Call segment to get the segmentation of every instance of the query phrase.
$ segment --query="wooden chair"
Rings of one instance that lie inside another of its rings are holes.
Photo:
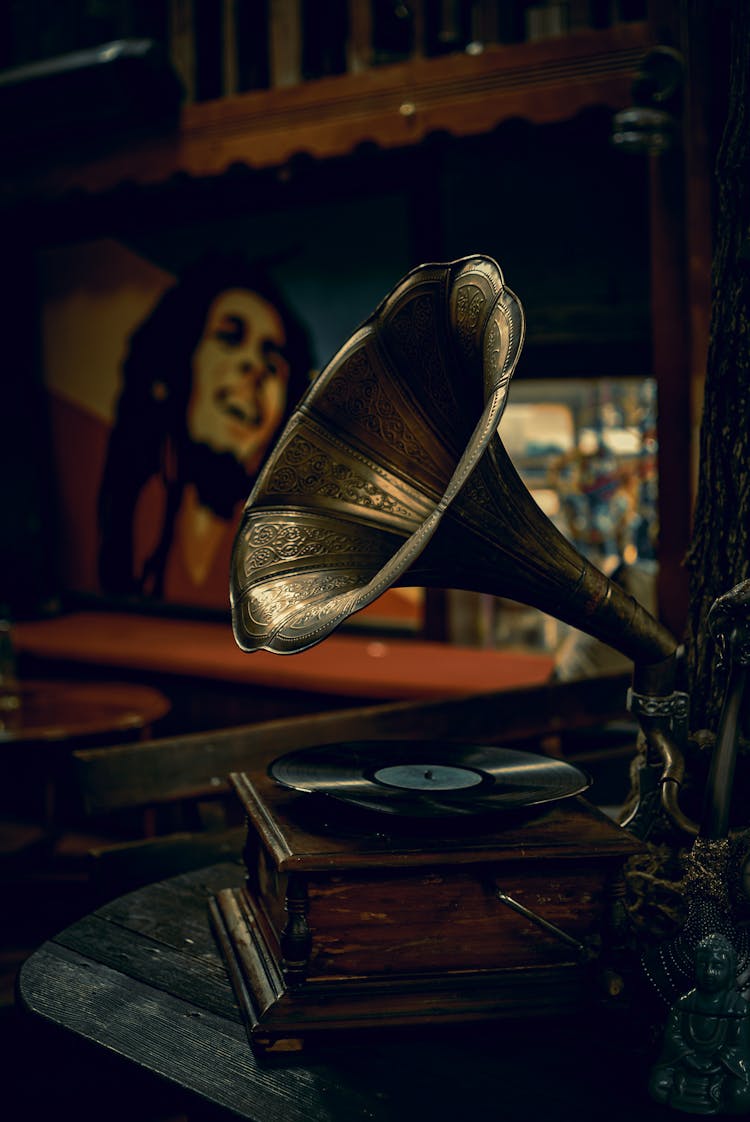
[[[623,718],[628,677],[620,674],[589,680],[557,683],[445,701],[384,704],[117,746],[77,751],[74,756],[77,781],[86,812],[94,819],[136,810],[145,816],[144,836],[92,850],[92,877],[100,898],[113,896],[149,882],[225,859],[240,858],[244,836],[228,775],[299,748],[350,739],[437,739],[517,746],[528,743],[544,750],[559,733],[606,726]]]

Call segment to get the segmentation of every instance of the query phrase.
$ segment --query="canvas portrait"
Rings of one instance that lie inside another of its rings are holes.
[[[109,596],[219,609],[227,602],[229,560],[239,514],[265,457],[293,407],[309,383],[312,361],[307,330],[268,271],[238,254],[210,253],[202,256],[177,276],[165,273],[117,243],[103,242],[46,260],[45,363],[57,455],[59,503],[65,527],[63,562],[70,585]]]
[[[383,290],[409,266],[402,249],[405,218],[400,201],[386,196],[374,208],[376,237],[363,250],[367,261],[341,265],[361,224],[360,204],[318,205],[309,212],[279,215],[277,222],[248,215],[237,221],[214,219],[204,227],[166,227],[123,239],[107,237],[44,249],[38,259],[43,348],[42,362],[51,420],[58,520],[56,546],[63,592],[77,601],[99,599],[108,604],[227,614],[230,558],[243,504],[293,409],[320,369],[379,300]],[[366,613],[365,625],[418,629],[422,615],[422,592],[393,590]]]

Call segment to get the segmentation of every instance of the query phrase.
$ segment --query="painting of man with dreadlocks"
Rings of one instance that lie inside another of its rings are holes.
[[[217,589],[227,596],[230,553],[239,511],[277,434],[308,383],[310,358],[306,333],[268,274],[238,258],[216,257],[193,266],[170,288],[131,337],[122,370],[122,383],[99,495],[99,578],[102,591],[113,595],[209,606],[217,604]]]
[[[47,395],[54,498],[54,585],[65,608],[95,607],[227,618],[231,553],[244,504],[287,421],[321,364],[371,309],[382,290],[383,277],[403,271],[404,263],[384,236],[368,249],[367,263],[342,287],[338,267],[342,238],[349,244],[351,228],[336,210],[340,238],[329,247],[330,229],[306,218],[288,227],[252,221],[232,226],[222,220],[193,231],[173,229],[134,231],[130,241],[107,237],[46,248],[38,254],[43,379]],[[422,589],[389,591],[358,618],[358,625],[412,631],[423,626]]]

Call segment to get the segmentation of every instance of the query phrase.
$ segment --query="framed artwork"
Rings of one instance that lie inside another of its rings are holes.
[[[39,253],[44,379],[49,398],[60,530],[59,555],[63,586],[71,598],[96,598],[112,604],[227,614],[230,555],[243,506],[259,469],[297,401],[321,367],[411,263],[404,256],[406,218],[400,198],[386,196],[366,204],[373,242],[362,246],[367,268],[354,261],[342,270],[340,253],[352,245],[361,220],[356,204],[336,206],[335,214],[294,212],[274,219],[266,215],[182,230],[163,230],[137,241],[108,238],[45,249]],[[422,623],[419,592],[395,590],[369,611],[367,622],[413,629]]]

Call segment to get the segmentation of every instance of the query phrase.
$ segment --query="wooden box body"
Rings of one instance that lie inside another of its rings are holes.
[[[587,1002],[597,948],[606,925],[613,884],[625,859],[638,849],[634,840],[581,799],[569,799],[525,816],[409,826],[386,815],[340,813],[323,799],[287,791],[264,775],[240,774],[231,777],[248,817],[245,888],[219,893],[212,903],[212,917],[254,1044],[263,1049],[295,1048],[314,1031],[566,1012]],[[497,894],[509,896],[537,918],[518,913]]]

